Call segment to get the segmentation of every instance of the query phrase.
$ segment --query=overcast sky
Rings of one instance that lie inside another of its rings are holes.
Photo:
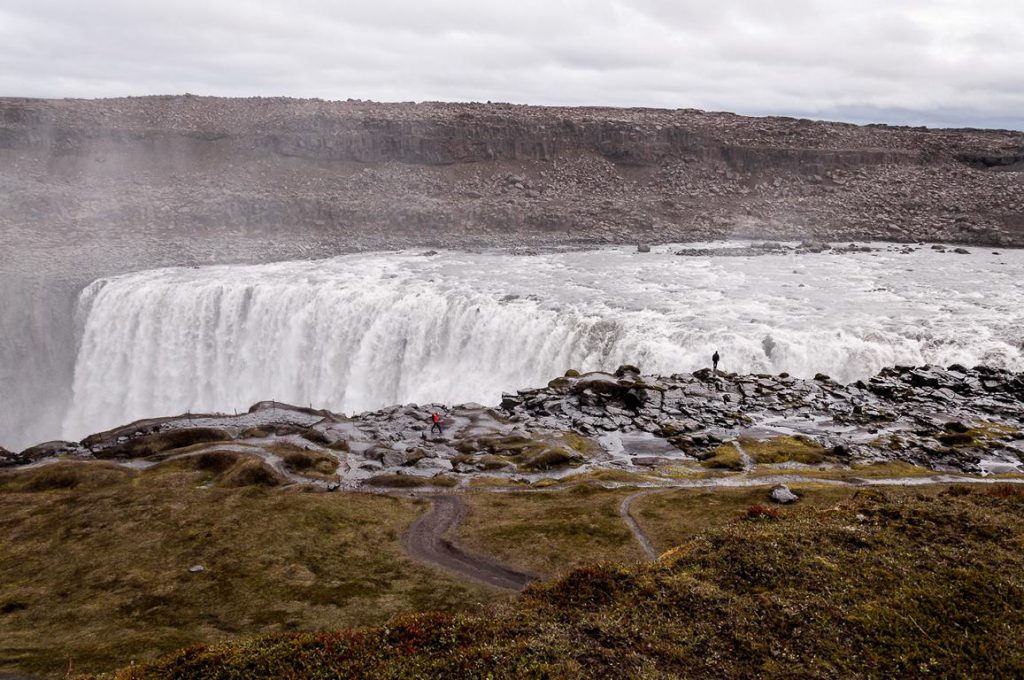
[[[232,96],[279,95],[333,99],[499,101],[534,104],[684,107],[834,119],[938,125],[967,125],[1024,129],[1024,0],[501,0],[0,0],[0,96],[87,97],[179,93]]]

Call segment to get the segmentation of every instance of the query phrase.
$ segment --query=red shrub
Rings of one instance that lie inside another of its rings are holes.
[[[764,506],[760,504],[753,504],[747,508],[742,518],[749,520],[758,520],[762,519],[769,520],[779,519],[779,511],[774,508]]]

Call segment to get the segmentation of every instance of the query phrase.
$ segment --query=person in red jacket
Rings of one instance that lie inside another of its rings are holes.
[[[443,435],[442,424],[440,415],[434,411],[431,416],[432,423],[431,432],[432,434],[435,428],[439,435]]]

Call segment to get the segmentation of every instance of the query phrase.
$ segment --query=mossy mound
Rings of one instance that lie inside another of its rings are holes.
[[[321,452],[296,449],[279,454],[284,466],[292,472],[305,475],[320,476],[333,476],[337,473],[338,462],[335,458]]]
[[[0,490],[39,492],[74,489],[98,489],[117,485],[132,477],[136,473],[108,463],[86,462],[60,462],[29,469],[10,472],[0,476]]]
[[[631,568],[602,564],[578,570],[556,582],[531,586],[519,600],[496,607],[485,616],[423,614],[397,618],[385,627],[336,632],[278,635],[210,646],[197,646],[153,664],[120,672],[118,679],[222,678],[573,677],[767,677],[1020,677],[1024,672],[1024,649],[1017,643],[1024,634],[1024,497],[1015,493],[985,493],[961,488],[936,496],[888,498],[880,492],[860,493],[851,500],[813,513],[781,515],[773,522],[734,521],[663,555],[658,563]]]
[[[740,438],[740,444],[757,464],[774,464],[790,462],[812,465],[821,464],[829,459],[828,452],[823,446],[809,438],[801,435],[776,437],[765,440],[757,440],[749,438]]]
[[[283,481],[280,475],[263,461],[257,458],[246,457],[231,468],[220,478],[220,485],[228,488],[247,487],[272,487],[280,485]]]
[[[936,439],[945,446],[956,448],[998,449],[1003,447],[1003,442],[1021,437],[1021,431],[1009,425],[987,421],[982,421],[970,427],[958,422],[947,423],[943,432],[936,433]]]
[[[184,429],[168,430],[134,438],[120,444],[99,450],[95,454],[97,458],[127,458],[131,459],[148,457],[160,453],[189,447],[200,444],[224,442],[232,439],[231,435],[224,430],[213,428],[190,428]]]
[[[742,456],[733,444],[727,443],[719,446],[712,450],[708,456],[701,461],[701,465],[706,468],[721,469],[736,471],[742,470],[744,466]]]
[[[484,437],[459,442],[455,447],[464,455],[479,453],[489,454],[492,460],[499,459],[514,464],[522,471],[541,471],[581,465],[586,458],[600,452],[600,445],[591,439],[575,433],[569,432],[556,434],[531,436],[515,435]]]
[[[224,473],[236,464],[242,458],[242,454],[233,451],[217,450],[205,451],[194,456],[190,457],[196,470],[218,474]]]

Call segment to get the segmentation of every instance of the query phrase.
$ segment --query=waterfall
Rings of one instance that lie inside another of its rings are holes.
[[[322,261],[154,270],[100,280],[84,290],[79,303],[81,335],[64,435],[73,439],[139,418],[191,412],[243,410],[256,401],[270,399],[350,413],[404,402],[497,402],[502,391],[541,384],[571,368],[595,371],[633,362],[649,372],[672,373],[704,367],[718,348],[724,370],[812,375],[823,371],[842,381],[866,377],[888,364],[986,363],[1024,370],[1020,346],[1022,292],[1012,277],[975,283],[951,291],[941,276],[893,272],[866,257],[809,255],[754,258],[683,258],[662,252],[640,257],[621,248],[526,257],[503,254],[444,253],[432,258],[406,253],[351,256]]]

